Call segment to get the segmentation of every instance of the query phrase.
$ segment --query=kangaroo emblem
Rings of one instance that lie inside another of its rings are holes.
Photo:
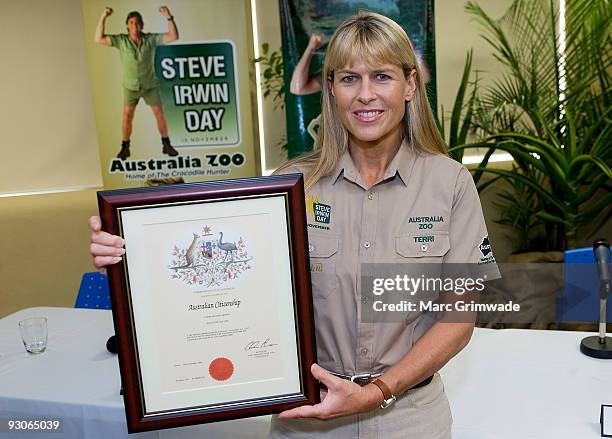
[[[176,268],[185,268],[191,266],[195,264],[196,256],[196,251],[197,249],[196,244],[197,240],[199,237],[197,234],[193,233],[193,239],[185,254],[186,264]]]

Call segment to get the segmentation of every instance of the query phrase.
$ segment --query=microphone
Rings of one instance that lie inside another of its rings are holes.
[[[106,346],[107,350],[111,353],[116,354],[118,353],[118,348],[117,337],[116,335],[112,335],[107,341]]]
[[[601,287],[600,290],[600,298],[602,299],[606,298],[610,291],[612,284],[612,274],[610,270],[610,244],[604,239],[598,239],[593,245],[593,249],[595,256]]]
[[[601,359],[612,359],[612,338],[606,336],[606,319],[607,297],[612,287],[612,274],[610,268],[610,247],[609,242],[604,239],[597,239],[593,245],[593,249],[600,282],[600,300],[599,335],[587,337],[581,341],[580,350],[582,353],[588,356]]]
[[[117,354],[118,352],[118,345],[116,333],[107,340],[106,347],[109,352],[113,354]],[[120,391],[120,395],[123,395],[123,386],[121,386]]]

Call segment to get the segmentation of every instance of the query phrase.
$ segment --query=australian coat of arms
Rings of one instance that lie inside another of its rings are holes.
[[[183,244],[175,244],[171,252],[169,271],[171,278],[180,280],[188,285],[199,285],[207,288],[224,286],[230,280],[239,278],[241,274],[252,269],[252,257],[248,254],[246,242],[241,237],[236,241],[224,236],[223,231],[213,232],[212,228],[206,225],[197,233],[193,232],[190,241]]]

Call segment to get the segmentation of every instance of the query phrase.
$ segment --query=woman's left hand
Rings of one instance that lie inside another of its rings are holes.
[[[279,418],[285,419],[290,418],[315,418],[323,420],[366,412],[377,408],[381,403],[383,396],[380,390],[374,385],[369,385],[362,387],[350,381],[334,376],[315,363],[311,367],[311,373],[315,378],[327,387],[328,393],[324,394],[321,403],[314,405],[306,405],[284,411],[279,414]]]

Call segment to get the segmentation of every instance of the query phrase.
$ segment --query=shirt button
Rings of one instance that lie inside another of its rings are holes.
[[[365,241],[363,244],[363,246],[367,249],[371,247],[371,243],[369,241]]]
[[[369,200],[373,200],[374,197],[373,196],[372,192],[368,192],[368,198]]]
[[[360,353],[362,356],[366,356],[368,353],[368,349],[366,348],[361,348]]]
[[[426,252],[428,250],[428,246],[424,244],[422,244],[420,248],[422,252]]]
[[[364,304],[366,304],[368,300],[368,298],[366,297],[362,297],[361,302]]]
[[[311,244],[309,244],[308,249],[311,254],[314,250],[315,249],[313,245]]]

